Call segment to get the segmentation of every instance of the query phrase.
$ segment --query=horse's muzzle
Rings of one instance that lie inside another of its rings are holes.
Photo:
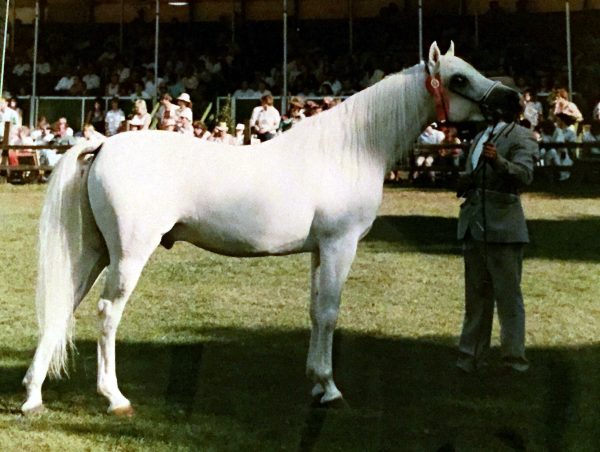
[[[516,119],[522,110],[519,92],[500,83],[496,83],[479,104],[481,111],[484,117],[489,120],[496,120],[501,119],[511,121]]]

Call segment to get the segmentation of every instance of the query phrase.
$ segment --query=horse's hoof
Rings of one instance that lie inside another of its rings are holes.
[[[325,402],[321,401],[321,406],[324,408],[328,409],[339,410],[347,409],[350,407],[349,406],[343,397],[338,397],[340,398],[333,399]]]
[[[130,417],[134,416],[135,412],[132,406],[130,405],[127,405],[123,406],[117,407],[113,409],[109,409],[109,413],[116,416],[123,417]]]
[[[21,407],[21,411],[23,415],[28,416],[32,416],[42,414],[45,410],[43,403],[36,404],[31,406],[28,406],[27,402]]]
[[[322,385],[318,383],[316,384],[315,384],[311,391],[311,395],[313,398],[322,396],[325,392],[325,391]]]

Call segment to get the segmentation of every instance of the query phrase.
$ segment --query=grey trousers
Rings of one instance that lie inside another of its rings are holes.
[[[465,315],[459,345],[459,352],[472,357],[477,361],[483,359],[490,347],[494,310],[496,304],[501,328],[501,351],[503,358],[521,360],[525,360],[525,313],[523,299],[520,285],[522,272],[523,243],[487,243],[487,260],[484,243],[467,237],[463,244],[465,271]]]

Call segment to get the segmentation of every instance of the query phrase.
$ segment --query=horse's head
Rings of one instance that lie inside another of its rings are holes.
[[[452,42],[446,55],[442,55],[435,41],[431,46],[429,52],[429,59],[426,66],[429,76],[427,80],[427,88],[435,99],[438,119],[446,119],[453,122],[487,120],[513,120],[520,111],[520,97],[518,92],[496,81],[492,81],[481,74],[470,65],[454,55],[454,46]]]

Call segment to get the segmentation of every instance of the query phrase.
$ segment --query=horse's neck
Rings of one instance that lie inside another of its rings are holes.
[[[427,124],[432,122],[435,114],[433,102],[425,87],[426,74],[423,65],[418,65],[400,73],[389,77],[355,96],[352,106],[348,109],[355,118],[354,126],[360,125],[362,130],[364,143],[367,151],[378,159],[386,171],[398,161],[406,157],[412,148],[417,138]],[[359,120],[355,115],[364,115],[366,119]]]

